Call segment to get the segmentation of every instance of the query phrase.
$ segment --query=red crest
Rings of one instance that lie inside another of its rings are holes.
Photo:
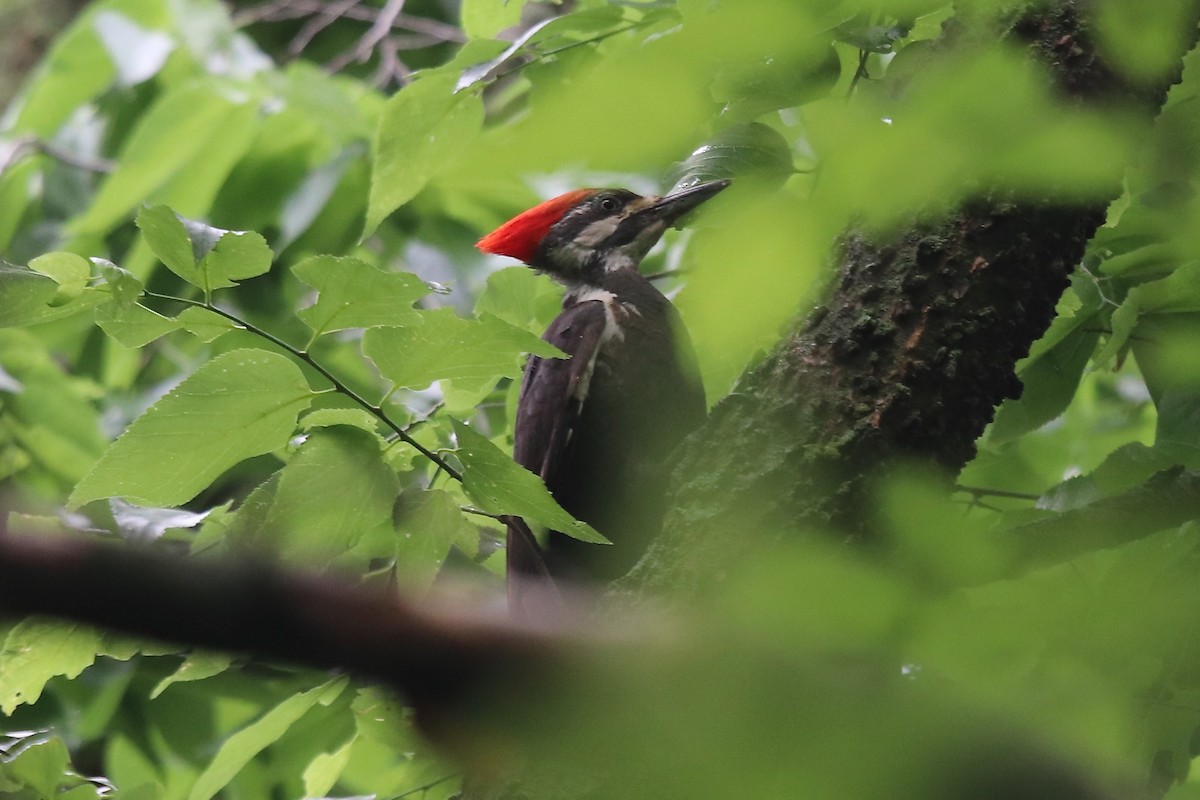
[[[584,198],[593,193],[596,189],[579,189],[548,200],[514,217],[478,241],[475,247],[486,253],[512,257],[529,264],[541,242],[551,227],[560,220],[566,212]]]

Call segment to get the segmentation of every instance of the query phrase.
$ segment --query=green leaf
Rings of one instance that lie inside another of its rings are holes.
[[[1167,243],[1156,242],[1114,255],[1101,263],[1100,268],[1105,275],[1133,278],[1172,270],[1178,263],[1180,255],[1177,245],[1173,242]]]
[[[85,12],[57,38],[49,52],[27,84],[25,95],[15,105],[17,112],[14,129],[29,132],[49,138],[64,125],[72,114],[110,86],[115,72],[111,61],[106,55],[93,26],[94,15]]]
[[[1112,332],[1104,347],[1096,354],[1094,361],[1100,365],[1123,353],[1128,346],[1134,331],[1143,319],[1152,314],[1182,314],[1200,311],[1200,263],[1192,262],[1181,265],[1165,278],[1144,283],[1130,289],[1123,302],[1111,315],[1110,325]]]
[[[199,553],[219,544],[231,543],[241,547],[243,551],[249,548],[263,549],[263,541],[267,533],[265,523],[275,497],[281,470],[278,470],[253,489],[239,505],[235,512],[216,512],[206,520],[192,545],[192,551]]]
[[[304,790],[304,797],[326,797],[347,765],[352,751],[353,746],[357,739],[357,733],[335,751],[331,753],[321,753],[312,760],[303,772]]]
[[[164,204],[151,207],[144,207],[138,213],[136,223],[154,253],[170,271],[199,287],[199,276],[196,270],[196,257],[194,253],[192,241],[182,218]]]
[[[1106,364],[1111,360],[1120,356],[1126,348],[1140,315],[1140,299],[1138,295],[1139,289],[1135,288],[1129,294],[1119,307],[1110,315],[1110,324],[1111,332],[1103,347],[1096,353],[1093,360],[1097,364]]]
[[[562,353],[530,332],[513,326],[496,317],[486,314],[475,320],[458,317],[451,308],[419,313],[420,323],[400,328],[372,328],[363,337],[363,350],[374,362],[384,376],[399,386],[422,389],[435,380],[444,379],[476,382],[501,377],[514,377],[521,372],[521,353],[531,353],[545,357],[562,357]]]
[[[96,14],[95,25],[96,32],[117,71],[117,80],[121,86],[130,87],[149,79],[158,73],[175,47],[174,40],[164,32],[144,28],[120,13],[106,9]]]
[[[36,703],[50,678],[62,675],[73,679],[93,663],[101,647],[100,638],[92,628],[72,623],[27,620],[18,623],[9,631],[0,655],[0,712],[11,714],[16,707],[24,703]]]
[[[403,705],[394,694],[378,687],[370,686],[360,686],[351,704],[351,709],[354,714],[356,731],[362,737],[377,742],[393,752],[405,752],[411,750],[413,745],[413,737],[409,714]]]
[[[72,508],[99,498],[120,496],[143,505],[176,506],[186,503],[228,469],[247,458],[284,447],[295,429],[297,415],[308,406],[312,393],[299,368],[283,356],[259,350],[237,350],[221,355],[202,367],[138,418],[109,448],[73,492],[68,502]]]
[[[104,233],[125,219],[130,212],[181,173],[203,154],[211,142],[220,140],[230,130],[243,127],[241,121],[243,108],[253,108],[249,99],[236,103],[209,83],[190,83],[163,96],[138,122],[123,146],[116,170],[107,177],[85,214],[72,222],[68,228],[73,234]],[[213,171],[214,164],[202,164],[208,170]]]
[[[270,269],[273,255],[263,238],[254,232],[224,230],[183,218],[164,205],[145,208],[138,214],[137,223],[152,250],[172,272],[207,293],[215,289],[235,286],[237,281],[261,275]]]
[[[827,96],[837,83],[841,73],[841,63],[836,49],[830,42],[814,42],[807,47],[796,48],[782,54],[756,54],[756,58],[724,64],[711,84],[711,94],[717,102],[723,104],[722,118],[726,121],[751,121],[771,111],[799,106]]]
[[[55,306],[63,305],[79,296],[87,286],[91,271],[91,265],[87,260],[77,254],[65,252],[55,252],[36,257],[29,262],[30,268],[53,279],[58,285],[58,290],[50,305]]]
[[[63,741],[57,737],[47,737],[30,743],[16,751],[15,757],[6,760],[1,768],[4,776],[18,785],[36,792],[36,797],[51,800],[62,797],[58,789],[63,783],[70,766],[69,752]],[[20,800],[34,797],[24,792],[18,792],[14,795]]]
[[[1170,453],[1178,463],[1184,464],[1190,469],[1200,469],[1200,399],[1193,389],[1168,388],[1155,400],[1158,413],[1155,449]]]
[[[69,375],[32,332],[16,329],[0,330],[0,362],[19,385],[9,389],[14,392],[3,396],[5,424],[0,425],[0,442],[7,431],[36,465],[53,475],[65,486],[73,485],[91,468],[107,444],[100,433],[92,386],[88,382]]]
[[[355,427],[373,434],[378,434],[379,426],[379,420],[367,411],[359,408],[324,408],[313,410],[300,419],[300,429],[307,431],[315,428],[342,425]]]
[[[1181,266],[1166,278],[1144,284],[1131,290],[1131,294],[1137,293],[1139,308],[1145,313],[1183,313],[1200,311],[1200,262],[1191,262]]]
[[[1184,40],[1184,32],[1189,26],[1186,7],[1170,3],[1149,5],[1143,8],[1121,3],[1110,4],[1104,3],[1096,9],[1096,25],[1098,38],[1106,54],[1114,63],[1114,68],[1122,70],[1135,81],[1148,81],[1158,79],[1177,67],[1175,56]]]
[[[500,32],[519,23],[521,18],[521,13],[525,4],[524,0],[463,0],[460,7],[460,19],[463,30],[472,38],[493,38]]]
[[[520,466],[491,442],[462,422],[452,420],[453,428],[459,444],[458,455],[464,466],[464,487],[471,498],[480,508],[492,513],[520,516],[530,524],[540,526],[564,533],[582,541],[600,544],[611,544],[608,540],[587,524],[576,520],[559,506],[538,476]]]
[[[4,213],[0,215],[0,252],[9,252],[14,236],[24,229],[22,224],[26,211],[34,201],[34,196],[40,175],[39,162],[35,159],[26,159],[9,165],[0,175],[0,209],[4,209]],[[4,147],[12,146],[10,142],[5,142]]]
[[[108,287],[115,301],[119,306],[128,307],[134,304],[144,291],[144,283],[128,271],[107,260],[100,258],[91,258],[92,262]]]
[[[440,168],[457,157],[477,136],[482,128],[484,114],[481,95],[473,93],[454,93],[454,74],[434,73],[414,81],[388,101],[381,116],[373,150],[373,169],[364,236],[370,235],[387,216],[417,195]]]
[[[440,490],[427,490],[406,494],[402,499],[397,525],[396,566],[402,585],[410,589],[424,588],[434,581],[453,543],[466,544],[479,538],[476,529],[466,520],[457,500],[450,493]]]
[[[1005,402],[998,411],[989,433],[990,441],[997,444],[1009,441],[1050,421],[1063,412],[1069,404],[1098,339],[1100,333],[1078,326],[1049,350],[1029,356],[1020,368],[1020,376],[1025,388],[1019,399]]]
[[[849,23],[840,26],[834,30],[836,40],[849,44],[853,47],[875,53],[888,53],[892,52],[896,44],[908,35],[910,29],[906,26],[882,25],[861,25],[853,23]]]
[[[1062,512],[1083,507],[1105,496],[1090,476],[1079,475],[1066,480],[1044,493],[1037,502],[1037,508],[1042,510]]]
[[[430,292],[429,287],[414,274],[403,272],[385,272],[357,258],[322,255],[309,258],[293,267],[293,272],[301,281],[320,292],[315,304],[299,311],[298,315],[317,335],[346,329],[409,324],[416,317],[412,304]]]
[[[234,286],[237,282],[269,272],[274,256],[265,239],[258,233],[251,231],[227,231],[211,228],[221,234],[214,246],[200,262],[199,269],[206,277],[210,289]]]
[[[279,236],[274,246],[281,252],[297,240],[318,219],[349,169],[366,156],[367,149],[365,141],[352,141],[331,160],[310,172],[299,186],[287,197],[280,212],[279,227]]]
[[[562,289],[549,277],[523,266],[517,266],[498,270],[488,275],[486,286],[477,301],[475,309],[477,315],[490,314],[518,327],[541,332],[561,309]]]
[[[337,426],[314,431],[281,471],[264,527],[285,558],[306,564],[321,566],[350,550],[364,533],[391,522],[392,507],[399,490],[397,475],[383,460],[378,437],[353,427]]]
[[[1038,501],[1038,509],[1064,511],[1082,507],[1101,498],[1116,495],[1146,481],[1152,476],[1177,464],[1177,453],[1168,445],[1160,447],[1149,447],[1137,442],[1131,442],[1116,449],[1090,474],[1072,477],[1045,492]]]
[[[464,70],[455,85],[454,90],[460,92],[480,82],[494,77],[504,65],[518,55],[533,49],[532,45],[554,41],[577,41],[616,27],[623,23],[624,11],[613,4],[548,18],[528,28],[506,49],[499,55],[487,61],[473,65]]]
[[[209,800],[228,784],[256,755],[279,739],[302,717],[318,703],[327,704],[337,697],[347,686],[349,680],[342,676],[287,699],[257,720],[231,736],[225,741],[210,764],[197,780],[188,796],[188,800]]]
[[[48,277],[29,269],[13,266],[0,266],[0,327],[12,327],[25,325],[30,318],[43,312],[54,298],[58,290],[58,284]]]
[[[776,130],[760,123],[751,123],[727,128],[691,153],[687,159],[674,167],[668,177],[673,187],[672,192],[688,188],[710,180],[743,177],[781,184],[795,172],[790,146]]]
[[[124,307],[113,301],[100,307],[96,310],[96,323],[102,330],[126,348],[134,349],[139,348],[179,328],[180,324],[177,320],[163,316],[139,304]]]
[[[189,654],[184,662],[170,675],[162,679],[150,693],[150,699],[155,699],[173,683],[196,681],[205,679],[220,674],[228,669],[232,663],[232,657],[224,653],[215,653],[207,651],[199,651]]]
[[[106,740],[105,765],[106,773],[121,786],[119,794],[120,800],[163,800],[163,791],[160,783],[162,775],[147,750],[137,744],[127,735],[118,731],[109,731]],[[186,773],[189,784],[199,772],[196,767],[190,767]]]
[[[191,306],[179,314],[176,319],[184,329],[204,342],[210,342],[238,327],[232,320],[206,308]]]
[[[93,308],[109,299],[107,293],[88,288],[73,299],[61,305],[54,305],[58,298],[59,286],[53,279],[27,268],[0,264],[0,327],[22,327],[44,323],[71,316]]]

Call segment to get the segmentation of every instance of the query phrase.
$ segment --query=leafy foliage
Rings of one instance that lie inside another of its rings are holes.
[[[894,3],[887,14],[840,2],[585,2],[501,40],[526,4],[462,0],[462,46],[432,48],[406,87],[386,98],[356,68],[334,75],[303,57],[282,65],[261,27],[240,30],[216,0],[102,0],[63,31],[0,124],[0,500],[14,536],[69,531],[126,538],[189,558],[268,551],[291,564],[424,591],[453,564],[494,585],[504,562],[495,515],[516,514],[597,543],[602,536],[566,516],[536,479],[506,457],[522,357],[559,355],[538,338],[559,300],[546,278],[484,261],[471,240],[553,190],[615,179],[648,189],[671,162],[681,162],[659,188],[732,173],[744,178],[715,202],[688,243],[672,232],[645,271],[686,270],[687,286],[665,279],[693,335],[708,393],[715,402],[828,279],[829,252],[849,224],[887,230],[1000,187],[1016,200],[1101,199],[1139,154],[1046,334],[1020,367],[1026,393],[1000,409],[952,503],[918,475],[884,486],[878,502],[899,556],[891,563],[805,540],[742,564],[723,564],[694,641],[657,662],[638,655],[580,681],[555,707],[596,721],[565,734],[537,712],[522,718],[546,763],[571,764],[582,783],[620,763],[613,796],[845,796],[848,773],[862,797],[935,782],[912,764],[936,762],[938,725],[1028,730],[1050,755],[1123,780],[1188,776],[1196,712],[1196,495],[1180,473],[1200,465],[1200,338],[1195,141],[1200,124],[1195,55],[1145,143],[1117,109],[1102,117],[1063,105],[1021,53],[991,49],[947,63],[929,58],[949,3]],[[0,705],[13,732],[0,749],[0,795],[25,798],[249,798],[348,795],[448,797],[457,773],[430,752],[395,699],[349,680],[32,620],[9,622],[0,654]],[[1137,12],[1107,1],[1099,19],[1105,53],[1135,81],[1159,74],[1178,30],[1174,7]],[[847,664],[902,665],[917,691],[898,697]],[[1071,562],[1022,572],[1050,552]],[[779,773],[780,750],[801,763]],[[921,719],[916,735],[894,720]]]

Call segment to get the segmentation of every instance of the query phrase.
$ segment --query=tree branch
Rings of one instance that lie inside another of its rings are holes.
[[[406,427],[401,427],[385,414],[381,406],[372,404],[343,382],[307,352],[290,344],[271,333],[248,322],[212,304],[175,296],[146,291],[147,296],[173,301],[206,309],[226,318],[241,328],[270,342],[314,369],[333,385],[338,392],[354,402],[392,430],[396,437],[416,450],[455,480],[461,482],[463,478],[461,472],[450,465],[440,456],[415,440]]]
[[[32,151],[46,155],[63,164],[86,171],[104,174],[111,173],[116,167],[116,163],[110,160],[85,156],[69,151],[54,143],[40,139],[34,136],[24,136],[7,142],[5,147],[0,150],[0,175],[23,157],[27,152]]]
[[[543,631],[515,624],[503,611],[412,605],[384,591],[357,588],[333,579],[285,571],[265,561],[222,561],[169,557],[150,549],[84,539],[0,533],[0,611],[8,615],[55,615],[144,637],[316,667],[345,669],[377,679],[400,691],[418,710],[469,701],[476,691],[508,676],[525,680],[551,668],[558,661],[565,630],[550,625]]]

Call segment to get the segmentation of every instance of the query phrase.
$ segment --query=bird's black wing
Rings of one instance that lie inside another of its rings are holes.
[[[519,464],[540,476],[553,494],[560,479],[559,468],[569,440],[571,430],[579,415],[582,406],[579,389],[581,382],[589,379],[606,325],[606,314],[603,302],[589,301],[566,308],[553,322],[543,338],[567,354],[567,359],[530,357],[525,370],[514,429],[514,458]],[[508,571],[511,579],[517,575],[548,577],[540,549],[529,528],[519,519],[508,524]]]
[[[514,460],[539,475],[553,494],[558,486],[558,468],[567,445],[571,429],[578,418],[582,406],[579,391],[581,383],[589,379],[606,325],[606,314],[603,301],[589,301],[566,308],[553,322],[543,338],[567,354],[567,359],[531,357],[526,368],[518,408],[514,432]]]

